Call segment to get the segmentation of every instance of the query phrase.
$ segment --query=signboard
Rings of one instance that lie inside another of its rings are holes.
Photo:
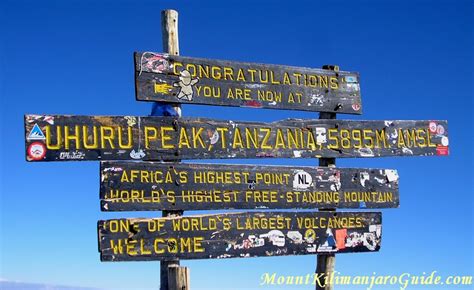
[[[378,251],[381,243],[381,230],[382,226],[381,213],[367,212],[251,212],[179,217],[173,217],[149,219],[115,219],[98,222],[99,249],[102,261],[127,261],[181,259],[202,259],[315,254],[320,253],[341,253]]]
[[[144,162],[116,162],[101,162],[101,178],[100,189],[101,207],[103,211],[182,210],[239,209],[269,208],[273,209],[294,208],[394,208],[399,206],[398,175],[396,170],[382,169],[356,169],[348,168],[267,166],[241,165],[164,163]]]
[[[135,66],[136,96],[138,100],[198,104],[205,104],[223,106],[249,107],[296,110],[361,114],[361,103],[358,73],[276,65],[236,62],[207,59],[194,58],[148,52],[135,53]]]
[[[411,156],[448,155],[449,141],[446,121],[354,121],[332,120],[302,120],[292,119],[269,123],[230,121],[196,118],[108,116],[25,115],[26,156],[28,161],[95,160],[148,160],[152,161],[186,159],[252,158],[265,157],[294,158]]]

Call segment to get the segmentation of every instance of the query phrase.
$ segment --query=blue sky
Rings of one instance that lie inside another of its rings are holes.
[[[436,270],[442,275],[473,275],[473,143],[473,1],[144,1],[2,1],[0,6],[1,179],[0,277],[5,280],[114,289],[158,288],[160,262],[100,263],[97,250],[96,220],[118,217],[152,217],[160,214],[151,212],[105,213],[99,210],[99,164],[95,162],[27,163],[24,157],[23,114],[29,113],[103,115],[148,115],[151,104],[135,101],[132,52],[137,51],[161,51],[160,11],[169,7],[179,11],[180,54],[188,56],[313,67],[336,63],[344,70],[360,72],[363,116],[338,115],[339,119],[447,119],[449,124],[451,154],[448,158],[411,157],[337,160],[340,167],[369,167],[398,169],[400,176],[400,208],[383,210],[383,241],[380,253],[337,255],[336,270],[344,274],[371,275],[374,271],[381,274],[420,273]],[[263,272],[276,272],[284,275],[313,273],[316,256],[290,257],[187,261],[181,263],[191,268],[191,286],[197,289],[257,289]],[[185,105],[182,115],[253,121],[272,121],[287,118],[317,118],[317,113]],[[300,165],[316,165],[318,160],[259,159],[218,161],[228,163]]]

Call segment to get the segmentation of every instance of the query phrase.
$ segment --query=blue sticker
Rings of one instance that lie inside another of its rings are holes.
[[[345,81],[348,83],[357,83],[357,78],[354,76],[345,76]]]
[[[36,123],[30,132],[27,138],[29,140],[44,140],[46,139],[44,134],[40,128]]]
[[[359,208],[366,208],[366,203],[364,202],[360,202]]]

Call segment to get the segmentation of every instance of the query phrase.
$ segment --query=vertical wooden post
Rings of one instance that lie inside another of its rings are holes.
[[[189,272],[189,268],[185,267],[173,266],[175,267],[169,267],[168,285],[169,289],[184,290],[188,290],[190,289]]]
[[[179,49],[178,26],[178,12],[174,10],[163,10],[161,13],[162,40],[163,44],[163,52],[174,55],[179,55]],[[180,104],[176,103],[172,105],[178,115],[181,116],[181,108]]]
[[[189,284],[188,269],[180,266],[179,259],[160,261],[160,290],[178,290],[189,289]],[[178,12],[174,10],[163,10],[161,13],[161,22],[163,46],[163,51],[169,54],[179,55],[178,24]],[[179,216],[183,214],[183,211],[170,211],[162,210],[162,217],[173,216]],[[172,104],[173,109],[175,110],[177,116],[182,117],[181,108],[180,104]],[[162,104],[163,106],[167,106],[169,104]]]
[[[321,276],[316,285],[316,290],[333,290],[333,285],[329,281],[331,276],[334,272],[335,264],[335,254],[321,254],[317,256],[317,260],[316,275]],[[331,167],[335,167],[336,162],[335,158],[319,158],[319,166]],[[321,112],[319,115],[319,119],[336,119],[336,113]],[[333,70],[337,73],[339,71],[339,67],[336,65],[324,65],[323,69]],[[335,207],[330,209],[322,209],[319,211],[336,211]],[[339,106],[340,104],[336,105]]]

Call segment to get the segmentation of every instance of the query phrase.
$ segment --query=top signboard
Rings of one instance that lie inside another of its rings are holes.
[[[179,103],[202,104],[224,106],[279,109],[356,114],[362,114],[359,81],[359,73],[277,65],[237,62],[186,57],[149,52],[135,53],[135,75],[137,100]]]

